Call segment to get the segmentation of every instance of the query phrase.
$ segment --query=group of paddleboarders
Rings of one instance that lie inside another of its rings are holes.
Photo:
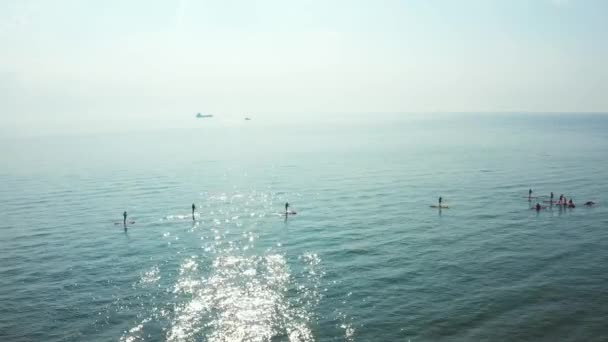
[[[289,210],[290,206],[288,202],[286,202],[285,205],[285,216],[290,215],[295,215],[296,213],[295,211],[291,211]],[[126,231],[127,221],[127,215],[128,217],[127,211],[123,211],[123,224]],[[192,220],[195,221],[195,217],[196,205],[193,203],[191,207],[192,211]],[[128,222],[131,224],[135,223],[133,220],[132,222]],[[114,224],[118,224],[120,223],[116,223]],[[441,203],[441,198],[440,201]]]
[[[572,199],[567,200],[563,194],[560,195],[558,201],[554,201],[554,194],[555,193],[551,192],[549,202],[551,206],[555,205],[560,206],[571,208],[575,208],[575,205]],[[542,210],[548,208],[540,204],[538,201],[531,209],[538,211]],[[285,204],[285,215],[296,214],[296,212],[289,210],[290,206],[287,201]],[[123,224],[126,230],[128,216],[127,211],[123,211]],[[192,219],[194,222],[195,218],[196,205],[193,203],[191,207],[192,209]],[[440,196],[438,199],[438,208],[443,208],[443,198]],[[528,200],[531,201],[533,197],[532,196],[533,191],[529,188],[528,196]],[[586,206],[594,206],[596,203],[592,201],[589,201],[584,204]],[[135,223],[133,220],[131,224]]]
[[[134,222],[136,221],[127,222],[127,219],[128,215],[127,211],[124,211],[122,217],[123,215],[123,225],[126,232],[127,228],[127,223],[132,224],[136,223]],[[195,218],[195,211],[196,207],[194,203],[192,205],[192,219],[194,222]],[[120,223],[116,223],[114,224],[118,224]]]
[[[550,200],[544,202],[549,202],[551,206],[555,205],[570,208],[575,208],[576,206],[572,198],[568,199],[562,194],[560,194],[558,201],[554,201],[554,194],[552,191],[550,194]],[[548,208],[546,206],[542,206],[538,201],[531,209],[538,211]],[[531,201],[533,192],[532,189],[529,189],[528,200]],[[595,205],[595,202],[589,201],[584,204],[586,206],[591,206]]]

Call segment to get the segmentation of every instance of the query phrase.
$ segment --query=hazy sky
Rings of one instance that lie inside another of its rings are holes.
[[[278,117],[286,113],[484,111],[608,111],[608,0],[508,0],[314,1],[252,1],[52,0],[5,0],[0,2],[0,121],[3,131],[69,129],[170,121],[176,118],[191,117],[197,112],[237,116],[268,112]]]

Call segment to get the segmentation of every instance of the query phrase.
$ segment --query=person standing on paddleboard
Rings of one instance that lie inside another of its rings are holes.
[[[529,189],[529,197],[528,197],[530,201],[531,199],[532,195],[531,197],[533,191],[531,190],[533,189]]]
[[[442,197],[440,196],[438,200],[439,207],[443,206],[442,205]]]
[[[196,207],[194,203],[192,205],[192,218],[193,222],[195,220],[195,216],[194,215]]]
[[[285,213],[287,216],[288,212],[289,204],[287,201],[285,204]]]
[[[127,215],[127,211],[124,211],[123,214],[123,225],[126,226]]]

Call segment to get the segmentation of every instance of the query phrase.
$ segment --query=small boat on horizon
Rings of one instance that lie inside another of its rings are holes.
[[[202,114],[199,112],[196,116],[196,118],[210,118],[214,116],[210,114]]]

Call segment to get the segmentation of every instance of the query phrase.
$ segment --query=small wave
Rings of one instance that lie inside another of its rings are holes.
[[[150,317],[146,319],[142,320],[139,324],[132,328],[127,331],[120,339],[121,342],[125,342],[144,341],[145,339],[143,335],[143,331],[144,325],[150,321]]]
[[[160,271],[158,266],[154,266],[142,274],[139,283],[144,285],[148,285],[153,284],[159,281],[161,277],[160,275]]]
[[[168,215],[162,218],[161,221],[177,221],[188,220],[192,220],[192,214],[178,214],[174,215]],[[200,218],[200,214],[199,213],[195,213],[194,216],[196,218]]]

